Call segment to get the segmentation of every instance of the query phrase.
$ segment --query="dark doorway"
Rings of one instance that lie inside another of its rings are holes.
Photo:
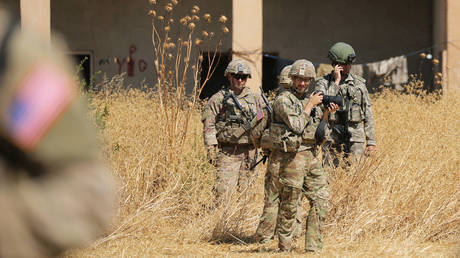
[[[230,51],[228,52],[217,52],[215,62],[213,65],[212,69],[216,68],[214,72],[204,87],[199,97],[202,99],[208,98],[215,94],[221,89],[223,85],[228,85],[228,81],[226,77],[224,77],[224,73],[227,66],[231,59]],[[214,52],[203,52],[202,70],[201,73],[200,86],[204,83],[208,69],[210,64],[209,60],[213,60],[212,59]]]
[[[293,63],[294,61],[292,60],[280,58],[277,53],[263,53],[263,79],[262,77],[263,84],[263,88],[264,92],[272,91],[278,87],[279,77],[281,71],[284,67]]]

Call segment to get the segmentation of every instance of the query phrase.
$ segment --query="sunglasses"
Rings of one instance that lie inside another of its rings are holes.
[[[241,79],[242,80],[247,80],[248,76],[249,75],[243,74],[232,74],[232,77],[237,80]]]

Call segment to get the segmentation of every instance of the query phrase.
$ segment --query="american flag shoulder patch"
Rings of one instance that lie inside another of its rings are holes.
[[[261,109],[260,108],[257,112],[257,120],[261,120],[264,116],[263,110]]]
[[[40,63],[36,66],[26,75],[13,95],[13,100],[7,111],[7,128],[9,136],[17,146],[27,151],[33,150],[40,142],[49,130],[73,101],[76,95],[76,92],[73,86],[72,78],[67,74],[54,65]]]

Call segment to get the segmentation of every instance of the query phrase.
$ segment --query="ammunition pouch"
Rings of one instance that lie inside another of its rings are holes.
[[[236,119],[230,119],[226,122],[221,121],[216,124],[217,135],[216,135],[218,143],[241,144],[246,144],[250,143],[249,135],[250,125],[249,123],[244,123],[244,120],[240,118]]]
[[[277,123],[272,122],[270,126],[269,131],[269,137],[271,141],[272,149],[284,152],[296,152],[300,146],[302,142],[302,137],[292,132],[285,124]]]

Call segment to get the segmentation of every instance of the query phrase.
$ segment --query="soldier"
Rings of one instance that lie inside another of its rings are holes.
[[[328,54],[334,69],[331,73],[324,76],[318,79],[315,84],[315,89],[324,93],[324,95],[341,96],[344,98],[344,104],[342,108],[330,116],[329,121],[329,126],[331,129],[328,134],[327,141],[323,146],[323,163],[338,166],[339,163],[338,154],[344,152],[345,156],[350,153],[354,154],[357,157],[363,154],[367,155],[376,150],[376,139],[374,127],[374,121],[371,109],[371,104],[365,81],[362,77],[350,73],[351,65],[354,61],[356,57],[354,49],[348,44],[342,42],[338,42],[331,47]]]
[[[279,194],[280,186],[277,169],[271,169],[268,167],[265,174],[264,187],[264,207],[255,236],[256,241],[260,243],[265,243],[274,237],[279,208]],[[271,147],[268,132],[268,127],[271,118],[269,113],[264,110],[264,116],[262,121],[253,128],[251,135],[256,147],[262,147],[264,155],[269,155]],[[288,76],[292,65],[288,65],[283,68],[279,77],[279,86],[276,90],[275,94],[278,95],[282,92],[290,89],[292,85],[292,79]],[[301,211],[300,205],[296,217],[296,222],[294,228],[294,237],[300,236],[302,229]],[[301,195],[299,195],[299,202],[301,202]],[[268,162],[270,165],[270,157]]]
[[[297,209],[302,191],[310,203],[310,208],[307,220],[305,251],[318,251],[322,249],[322,230],[328,207],[327,202],[329,194],[327,179],[321,164],[316,157],[316,149],[315,132],[322,118],[327,119],[329,112],[334,111],[337,107],[329,108],[322,114],[321,109],[317,107],[322,101],[323,96],[319,93],[312,93],[309,98],[305,100],[305,93],[315,76],[315,70],[313,64],[309,61],[303,59],[295,61],[292,66],[289,74],[293,82],[291,89],[283,92],[276,98],[273,107],[273,121],[270,125],[269,132],[272,145],[272,150],[270,157],[269,169],[272,174],[277,174],[279,178],[278,185],[280,196],[280,209],[278,215],[277,232],[279,240],[279,247],[281,251],[289,251],[293,249],[292,241]]]
[[[46,257],[58,255],[68,248],[81,246],[103,234],[114,214],[114,184],[106,169],[99,160],[96,139],[93,131],[88,124],[84,110],[85,104],[80,98],[73,78],[71,66],[64,57],[51,50],[47,44],[29,34],[20,32],[4,11],[0,10],[0,211],[0,257]]]
[[[247,79],[251,77],[251,73],[249,65],[245,60],[236,59],[231,61],[228,65],[224,73],[229,82],[229,88],[225,87],[212,96],[203,110],[202,115],[202,120],[204,127],[204,141],[207,151],[209,160],[217,167],[217,176],[214,188],[216,195],[217,204],[221,202],[223,198],[228,198],[236,188],[241,192],[248,188],[250,179],[250,165],[255,161],[255,149],[250,140],[249,132],[251,120],[255,117],[258,110],[262,107],[260,98],[255,96],[246,85]]]
[[[289,72],[291,68],[292,65],[287,65],[289,66],[285,66],[281,71],[279,77],[279,84],[275,91],[275,95],[279,95],[282,91],[287,90],[291,87],[292,81],[289,76]]]

